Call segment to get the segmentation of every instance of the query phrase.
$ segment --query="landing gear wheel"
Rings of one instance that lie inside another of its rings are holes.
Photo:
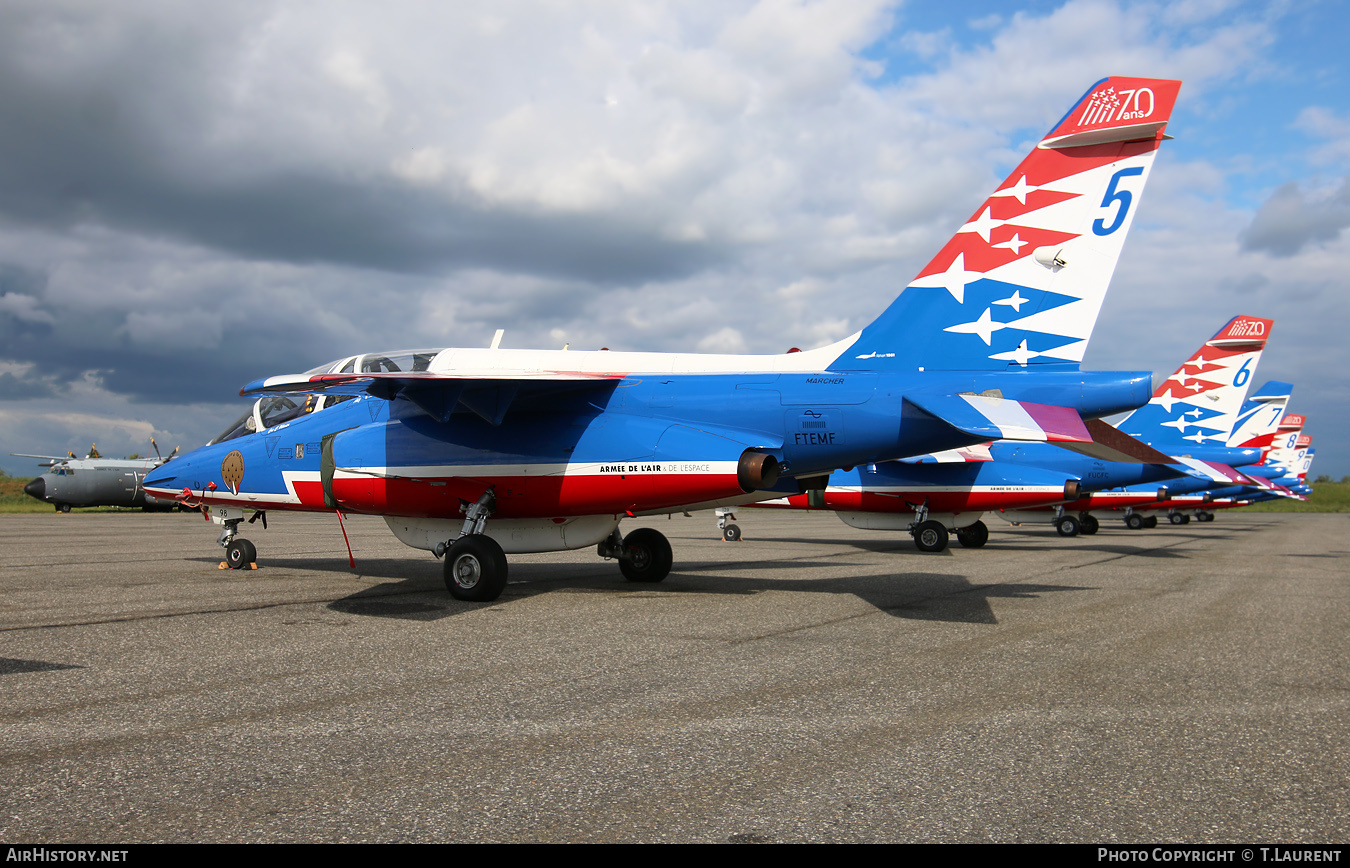
[[[1142,526],[1146,529],[1156,528],[1158,523],[1158,517],[1155,515],[1151,515],[1143,520]]]
[[[1099,529],[1099,522],[1095,517],[1087,513],[1083,513],[1079,515],[1080,533],[1087,535],[1091,535],[1097,533]]]
[[[670,544],[664,535],[657,531],[647,528],[640,528],[623,537],[623,548],[628,550],[630,557],[619,561],[620,571],[626,579],[633,582],[654,583],[662,581],[669,573],[673,563],[673,555]]]
[[[929,552],[940,552],[946,549],[949,543],[949,532],[943,524],[932,520],[919,523],[912,531],[916,545],[920,551]]]
[[[977,521],[956,531],[958,541],[964,548],[978,548],[985,545],[989,536],[988,527],[981,521]]]
[[[1214,514],[1205,511],[1201,511],[1196,514],[1197,521],[1204,522],[1211,522],[1214,518]]]
[[[228,544],[226,551],[226,562],[231,570],[248,569],[257,559],[256,547],[249,540],[237,537]]]
[[[735,542],[741,540],[741,529],[735,524],[728,524],[723,530],[723,540]]]
[[[1064,515],[1055,522],[1055,526],[1058,534],[1064,537],[1073,537],[1079,534],[1080,528],[1079,520],[1075,516],[1069,515]]]
[[[503,591],[507,581],[507,560],[499,544],[490,537],[480,534],[474,534],[458,538],[446,553],[443,567],[445,584],[451,596],[459,600],[474,602],[487,602],[497,599]]]
[[[1171,524],[1176,525],[1187,523],[1189,521],[1189,517],[1179,513],[1171,513],[1169,516],[1169,520]]]
[[[1138,530],[1146,526],[1145,518],[1136,513],[1131,513],[1125,517],[1125,522],[1128,528],[1132,530]]]
[[[56,506],[56,509],[62,513],[69,513],[71,510],[71,505],[67,503],[61,503]]]

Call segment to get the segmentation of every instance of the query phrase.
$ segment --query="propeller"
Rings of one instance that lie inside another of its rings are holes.
[[[181,448],[181,446],[176,446],[167,458],[163,457],[153,436],[151,439],[151,444],[157,456],[157,466],[161,465],[172,459],[177,455]]]

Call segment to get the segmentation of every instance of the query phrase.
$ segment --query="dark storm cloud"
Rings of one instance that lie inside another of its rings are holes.
[[[1276,189],[1257,212],[1251,223],[1239,236],[1243,249],[1266,252],[1279,257],[1292,257],[1310,244],[1334,241],[1350,223],[1350,177],[1329,197],[1308,198],[1295,182],[1290,182]]]
[[[62,77],[57,70],[38,75],[19,62],[0,37],[0,190],[0,213],[15,222],[60,228],[87,221],[225,250],[245,257],[298,263],[327,262],[398,272],[439,272],[461,268],[485,268],[606,283],[682,277],[726,260],[731,251],[713,242],[669,240],[639,214],[560,214],[486,203],[470,192],[416,187],[389,173],[300,167],[301,158],[261,159],[247,147],[223,148],[203,133],[222,122],[209,114],[214,94],[202,62],[179,68],[169,55],[157,58],[176,77],[173,86],[156,83],[142,66],[154,60],[109,62],[104,75]],[[272,146],[284,151],[284,139]]]
[[[56,397],[62,394],[62,390],[52,378],[43,378],[35,379],[7,373],[0,373],[0,400],[9,399],[23,399]]]

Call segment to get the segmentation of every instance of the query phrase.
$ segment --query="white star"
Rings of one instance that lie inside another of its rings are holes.
[[[1029,351],[1027,341],[1024,339],[1015,350],[1010,351],[989,356],[990,359],[1012,361],[1024,367],[1030,359],[1038,357],[1043,354],[1033,351]]]
[[[960,324],[944,329],[944,331],[958,333],[975,334],[979,336],[987,346],[991,344],[991,337],[993,332],[1005,328],[1007,324],[992,321],[991,314],[991,308],[987,308],[976,322]]]
[[[1015,184],[1011,187],[1004,188],[993,193],[991,197],[1003,197],[1012,196],[1018,199],[1021,204],[1026,205],[1026,196],[1028,192],[1039,190],[1039,187],[1028,185],[1026,181],[1026,175],[1021,175]]]
[[[946,271],[938,274],[931,274],[914,280],[910,286],[929,287],[942,287],[948,290],[957,302],[964,304],[964,289],[966,285],[984,277],[982,272],[966,271],[964,263],[964,253],[960,253]]]
[[[1015,312],[1020,313],[1020,305],[1030,300],[1020,296],[1020,292],[1015,289],[1014,295],[1008,298],[994,301],[993,304],[1011,306]]]
[[[990,233],[992,229],[1003,225],[1006,221],[991,218],[991,208],[987,205],[979,217],[963,226],[957,233],[973,232],[978,233],[986,243],[990,243]]]
[[[1016,233],[1009,241],[991,245],[995,248],[1006,248],[1011,250],[1016,255],[1020,255],[1020,247],[1028,245],[1030,243],[1020,240],[1020,234]]]

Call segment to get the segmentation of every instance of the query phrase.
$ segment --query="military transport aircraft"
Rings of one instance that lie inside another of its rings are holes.
[[[77,458],[71,453],[66,457],[12,453],[15,457],[42,459],[48,471],[24,485],[24,492],[39,500],[53,504],[57,511],[68,513],[74,507],[108,506],[135,507],[146,509],[172,509],[181,506],[175,498],[160,499],[146,493],[142,486],[143,479],[152,470],[175,456],[177,449],[167,458],[158,457],[158,448],[152,438],[157,457],[152,459],[108,459],[100,456],[94,447],[85,458]]]
[[[224,526],[220,540],[231,566],[247,565],[257,550],[236,533],[245,511],[293,509],[378,514],[404,544],[445,556],[446,587],[457,599],[495,600],[507,582],[506,554],[596,546],[631,581],[661,581],[672,567],[672,551],[666,537],[647,527],[620,534],[623,518],[759,500],[814,484],[836,469],[1001,439],[1089,442],[1084,422],[1145,403],[1152,376],[1136,372],[1082,372],[1079,365],[1181,83],[1117,76],[1090,88],[883,313],[860,332],[824,348],[775,356],[512,350],[493,348],[387,352],[355,356],[297,375],[266,378],[245,386],[245,395],[350,395],[341,405],[204,447],[158,470],[146,484],[157,495],[205,505]]]

